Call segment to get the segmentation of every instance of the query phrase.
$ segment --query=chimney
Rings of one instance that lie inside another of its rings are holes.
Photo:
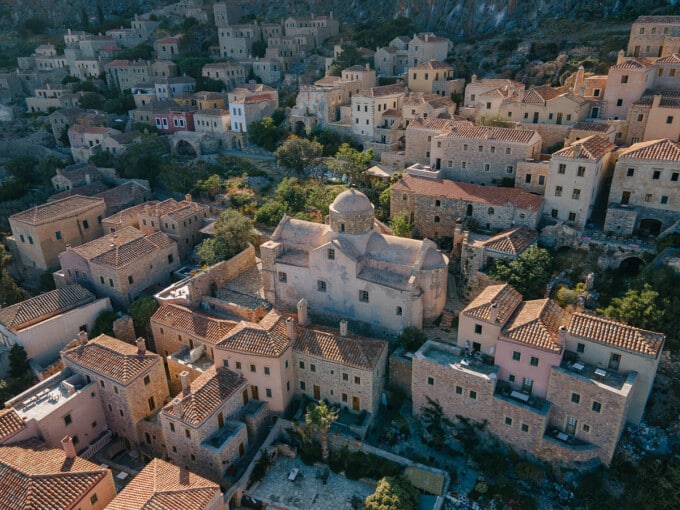
[[[365,65],[366,70],[369,71],[370,69],[370,64],[367,62]]]
[[[146,345],[144,337],[140,337],[136,339],[136,343],[138,350],[138,355],[142,356],[145,355],[146,349]]]
[[[427,32],[425,35],[425,42],[428,42],[429,40],[429,35]]]
[[[661,98],[662,100],[662,95],[660,94],[655,94],[653,98],[653,102],[652,104],[653,108],[657,108],[660,106]]]
[[[287,318],[285,322],[286,326],[286,333],[289,339],[294,340],[295,340],[296,337],[295,322],[290,316],[289,318]]]
[[[297,305],[298,325],[305,326],[309,324],[307,305],[307,300],[303,298],[298,301]]]
[[[76,457],[76,452],[75,447],[73,443],[72,437],[67,435],[61,441],[62,446],[67,457],[67,458],[72,459]]]
[[[82,330],[78,332],[78,339],[80,342],[81,347],[86,345],[88,340],[88,336],[87,331]]]
[[[177,417],[181,417],[182,413],[182,402],[180,398],[174,398],[172,401],[173,410],[173,414]]]
[[[183,394],[188,394],[190,389],[189,375],[189,371],[183,371],[179,373],[182,387]]]
[[[619,50],[617,57],[617,65],[621,64],[624,60],[625,58],[625,54],[624,50]]]
[[[86,184],[90,184],[91,182],[91,177],[89,173],[88,172],[85,176]]]
[[[348,333],[348,323],[346,319],[342,319],[340,322],[340,336],[343,337],[347,337]]]
[[[586,87],[585,83],[582,83],[579,87],[579,91],[578,96],[580,97],[584,97]]]
[[[186,193],[188,194],[185,194],[185,201],[190,202],[192,202],[192,195],[190,193]]]
[[[566,344],[566,338],[568,330],[566,326],[562,325],[564,326],[560,326],[559,331],[559,336],[558,343],[563,346],[567,345]]]
[[[489,314],[491,322],[496,323],[496,322],[498,318],[498,306],[496,303],[492,303],[491,305]]]
[[[471,77],[471,83],[476,83],[477,81],[477,75],[475,74],[474,73]]]

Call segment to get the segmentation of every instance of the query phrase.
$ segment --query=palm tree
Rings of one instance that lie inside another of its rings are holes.
[[[305,424],[312,429],[318,431],[321,437],[322,456],[324,463],[328,463],[329,452],[328,443],[328,433],[332,424],[338,417],[338,411],[334,408],[327,405],[325,401],[322,401],[317,404],[309,404],[305,418]]]

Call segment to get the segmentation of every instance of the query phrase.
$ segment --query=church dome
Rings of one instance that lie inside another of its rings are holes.
[[[368,198],[362,193],[352,188],[339,194],[329,208],[342,215],[355,214],[362,214],[374,211],[374,207]]]
[[[354,189],[350,189],[339,194],[329,208],[330,228],[335,232],[347,234],[363,234],[372,231],[374,223],[374,206],[364,194]]]

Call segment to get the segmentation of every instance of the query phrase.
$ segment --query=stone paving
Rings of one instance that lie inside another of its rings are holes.
[[[353,481],[331,472],[325,485],[317,478],[317,474],[322,469],[318,467],[305,465],[299,458],[278,457],[265,477],[253,492],[249,491],[251,496],[266,503],[275,508],[309,510],[335,510],[352,509],[351,500],[352,496],[358,496],[363,502],[367,496],[373,493],[376,488],[372,485],[357,481]],[[300,469],[295,481],[291,481],[287,478],[294,468]]]

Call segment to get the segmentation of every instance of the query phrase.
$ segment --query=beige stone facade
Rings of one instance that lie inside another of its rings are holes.
[[[514,187],[526,192],[544,196],[545,192],[546,180],[549,169],[549,165],[548,161],[536,160],[525,160],[517,163],[515,175],[515,180]]]
[[[20,255],[21,263],[25,266],[46,270],[57,266],[59,254],[69,246],[74,247],[98,238],[102,235],[101,222],[105,214],[106,205],[103,199],[76,195],[71,197],[41,205],[10,216],[9,220],[13,240]]]
[[[242,65],[232,62],[226,62],[208,63],[203,66],[202,71],[202,76],[208,78],[223,81],[229,90],[243,85],[246,81],[247,74],[246,70]]]
[[[671,53],[675,53],[679,52],[680,44],[680,16],[640,16],[633,22],[630,33],[627,49],[627,55],[638,57],[657,57]]]
[[[407,90],[405,86],[400,84],[369,88],[351,97],[351,104],[352,118],[351,122],[352,128],[352,133],[356,136],[364,140],[371,139],[375,139],[378,128],[382,126],[386,127],[384,117],[387,112],[395,110],[401,110],[404,97],[406,96]]]
[[[413,67],[408,70],[408,87],[412,92],[435,93],[435,90],[445,90],[446,86],[442,86],[442,82],[453,80],[454,76],[454,69],[450,64],[435,60],[429,60],[421,63]]]

